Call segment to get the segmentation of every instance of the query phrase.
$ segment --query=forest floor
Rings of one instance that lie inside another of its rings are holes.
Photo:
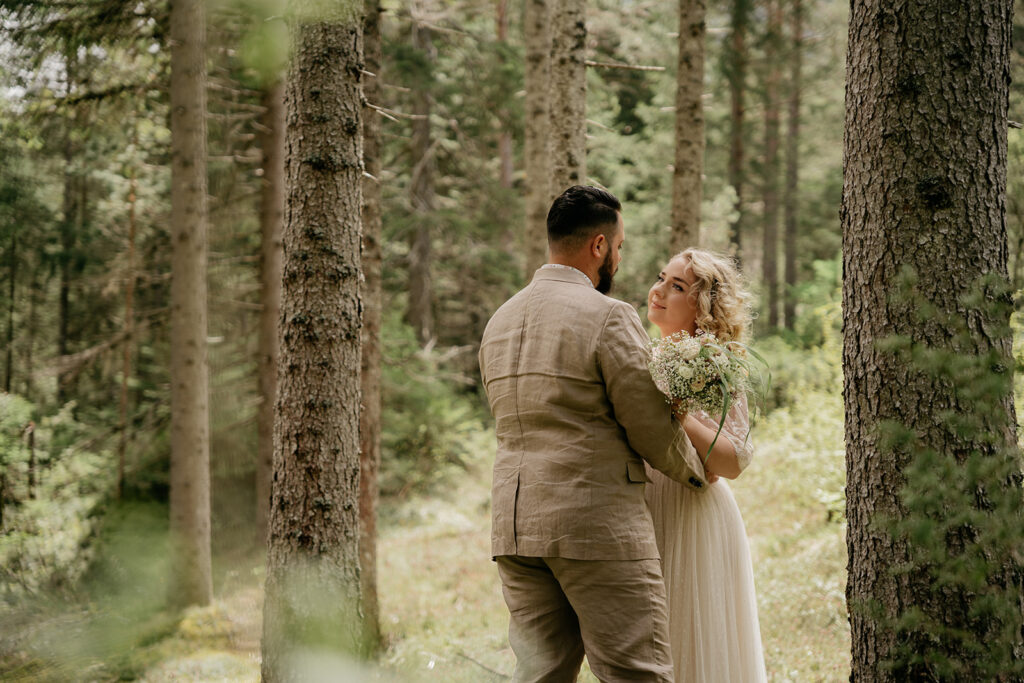
[[[775,410],[754,427],[755,461],[739,480],[731,483],[750,535],[767,668],[772,681],[848,681],[849,634],[844,599],[846,561],[842,488],[844,482],[842,408],[840,396],[808,391],[794,406]],[[468,469],[435,491],[382,505],[379,546],[379,594],[386,647],[374,669],[338,662],[310,662],[322,675],[304,677],[308,680],[474,682],[507,680],[514,669],[514,657],[507,643],[507,617],[496,569],[489,555],[489,488],[494,434],[485,430],[473,435],[470,452],[478,454]],[[4,661],[5,680],[258,681],[263,571],[258,559],[220,559],[214,605],[188,611],[180,621],[161,613],[140,626],[124,624],[120,645],[71,645],[75,633],[86,633],[97,611],[57,615],[46,624],[26,621],[23,627],[0,629],[28,646],[0,648],[25,653],[24,663]],[[580,681],[596,681],[585,666]]]
[[[792,408],[776,410],[755,428],[756,461],[740,479],[731,483],[745,519],[751,543],[767,667],[771,681],[848,681],[849,635],[844,602],[846,553],[844,546],[842,412],[840,397],[811,393]],[[491,434],[479,434],[480,461],[441,492],[385,505],[379,549],[379,582],[383,628],[387,644],[376,671],[352,669],[346,680],[370,680],[471,682],[507,680],[514,668],[514,658],[507,641],[507,617],[495,566],[489,559],[489,471]],[[145,659],[160,657],[142,675],[144,681],[201,680],[258,681],[261,591],[261,571],[257,568],[226,582],[216,606],[189,614],[172,636],[154,644]],[[596,681],[585,666],[581,681]]]

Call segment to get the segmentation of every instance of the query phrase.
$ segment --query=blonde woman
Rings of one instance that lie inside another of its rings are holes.
[[[726,479],[735,479],[752,460],[752,445],[748,437],[747,403],[745,398],[734,403],[706,464],[711,487],[701,493],[683,486],[648,466],[646,494],[661,555],[669,608],[669,630],[676,683],[748,683],[766,680],[751,561],[744,523]],[[722,341],[744,341],[750,326],[749,297],[731,260],[693,247],[673,257],[660,272],[648,295],[648,318],[665,336],[684,330],[692,335],[711,332]],[[714,440],[720,417],[698,412],[679,417],[692,443],[702,458]]]

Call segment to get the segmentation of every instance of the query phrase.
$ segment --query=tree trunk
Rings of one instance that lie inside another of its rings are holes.
[[[705,28],[706,0],[679,0],[679,28],[676,107],[676,144],[673,180],[672,223],[671,253],[678,253],[686,248],[699,245],[704,151],[704,115],[703,111]]]
[[[29,290],[29,306],[25,350],[25,366],[27,370],[24,376],[24,394],[27,400],[35,402],[34,359],[35,341],[38,328],[37,300],[38,292],[38,275],[39,267],[38,262],[32,266]]]
[[[551,48],[549,86],[549,119],[551,179],[547,204],[569,187],[586,183],[586,74],[585,70],[586,26],[586,0],[555,0],[550,20],[551,34]]]
[[[747,65],[746,32],[750,0],[733,0],[731,22],[731,38],[727,56],[729,89],[730,93],[730,152],[728,166],[728,182],[733,188],[736,196],[734,207],[735,216],[730,224],[730,241],[737,260],[741,260],[744,207],[743,201],[744,191],[744,101],[746,90],[746,69]]]
[[[546,218],[551,199],[551,183],[549,127],[549,85],[551,40],[549,30],[549,9],[547,0],[525,0],[525,119],[524,161],[527,185],[526,189],[525,274],[528,280],[547,259],[547,241]]]
[[[799,142],[802,54],[802,0],[792,0],[791,14],[792,22],[792,36],[790,62],[789,102],[784,203],[784,278],[785,282],[784,299],[784,317],[786,330],[794,330],[796,315],[796,296],[797,274],[796,252],[797,246]]]
[[[8,321],[6,339],[6,366],[4,388],[6,393],[11,393],[12,389],[13,363],[14,319],[16,289],[15,284],[17,269],[17,229],[12,226],[8,258],[9,301],[8,314]],[[27,370],[31,373],[31,367]]]
[[[431,107],[430,78],[422,78],[414,94],[413,114],[418,118],[413,120],[412,148],[414,165],[410,184],[411,190],[410,204],[417,216],[409,257],[409,274],[407,319],[414,330],[420,345],[426,345],[434,336],[434,324],[432,303],[431,256],[431,225],[436,205],[434,182],[435,168],[435,153],[430,121]],[[432,73],[436,55],[431,29],[422,23],[418,14],[414,12],[412,30],[412,46],[419,54],[425,73]]]
[[[997,567],[972,588],[941,579],[914,559],[922,549],[934,544],[956,564],[965,548],[975,547],[971,519],[1004,489],[1004,481],[1020,477],[1014,440],[1008,295],[965,298],[982,276],[1007,278],[1005,204],[1011,0],[965,5],[914,2],[891,4],[854,0],[851,6],[847,73],[842,222],[844,263],[843,303],[848,532],[848,587],[852,648],[852,681],[959,680],[1021,680],[980,673],[997,648],[1017,646],[1016,659],[1020,666],[1020,600],[993,599],[995,604],[1015,615],[1002,625],[971,611],[999,587],[1019,587],[1021,569],[1019,555],[1009,576]],[[921,532],[944,526],[950,531],[928,542],[892,535],[880,522],[907,519],[908,507],[921,505],[922,495],[907,497],[903,488],[917,476],[925,455],[950,481],[936,480],[932,490],[940,490],[934,515],[922,520]],[[981,363],[985,370],[973,384],[923,363],[936,349],[949,353],[950,364]],[[1005,453],[1012,475],[959,489],[959,477],[974,476],[964,462],[983,467]],[[999,529],[1019,530],[1020,518],[990,516]],[[917,300],[893,295],[901,281],[914,283]],[[959,430],[954,420],[981,420],[985,427],[972,433]],[[988,407],[966,395],[980,389]],[[961,667],[954,673],[942,673],[946,661]],[[904,354],[889,351],[894,342],[909,348]],[[982,546],[974,551],[995,555],[996,547]],[[888,666],[901,650],[914,652]],[[900,615],[913,616],[898,627],[893,625]],[[965,507],[953,506],[961,497],[971,502]],[[1019,506],[1019,490],[1009,491]]]
[[[363,68],[361,10],[342,3],[330,7],[311,1],[293,3],[292,54],[286,90],[286,202],[278,386],[275,416],[275,447],[264,612],[262,675],[266,682],[301,679],[296,658],[315,648],[319,662],[325,650],[338,654],[365,649],[360,616],[359,523],[361,271],[360,258],[362,157],[360,76]]]
[[[258,411],[257,488],[257,532],[260,543],[265,543],[267,537],[272,480],[274,447],[273,436],[278,360],[278,323],[280,315],[282,241],[282,228],[285,200],[284,131],[284,82],[279,81],[265,88],[262,96],[264,111],[261,118],[260,144],[262,152],[262,175],[260,207],[261,245],[260,276],[261,290],[258,349],[258,380],[260,403]]]
[[[382,272],[382,194],[381,181],[382,161],[380,116],[366,106],[363,111],[363,149],[364,167],[362,209],[363,326],[361,360],[362,410],[360,424],[360,566],[365,628],[370,648],[379,649],[381,639],[377,585],[377,505],[379,497],[378,475],[381,453],[381,380]],[[367,79],[364,88],[365,99],[372,104],[381,101],[382,56],[380,0],[365,0],[364,35],[365,69],[376,76]]]
[[[35,491],[37,482],[36,469],[35,444],[35,423],[30,421],[27,431],[27,437],[29,454],[27,478],[28,482],[27,493],[27,498],[31,500],[37,499]]]
[[[768,7],[769,20],[765,54],[767,69],[765,84],[765,138],[763,192],[764,211],[762,252],[763,266],[764,303],[768,314],[768,327],[773,330],[779,327],[778,284],[778,234],[779,195],[778,188],[779,166],[780,111],[779,85],[780,69],[778,64],[782,22],[782,0],[769,0]]]
[[[133,303],[135,283],[136,216],[137,184],[136,171],[133,164],[130,177],[129,192],[129,213],[128,260],[125,278],[125,339],[122,351],[122,376],[119,405],[119,432],[117,494],[119,500],[123,498],[124,490],[128,433],[128,424],[129,378],[131,374],[131,362],[134,343],[134,316]]]
[[[509,189],[513,187],[513,151],[511,131],[503,125],[499,137],[500,176],[499,180],[502,188]],[[497,0],[496,27],[496,36],[499,43],[506,43],[508,39],[508,29],[509,25],[508,12],[508,0]]]
[[[69,355],[70,295],[71,270],[75,237],[75,225],[77,214],[77,198],[76,185],[78,178],[74,168],[75,152],[73,137],[77,116],[74,106],[68,106],[65,113],[64,166],[63,206],[60,236],[61,248],[59,262],[60,272],[57,351],[59,357]],[[73,91],[76,72],[77,52],[71,45],[65,47],[65,97],[69,99]],[[57,402],[62,405],[68,400],[67,379],[62,373],[57,375]]]
[[[1015,291],[1024,287],[1024,220],[1018,227],[1018,234],[1016,248],[1014,252],[1015,255],[1013,269],[1013,283]]]
[[[207,337],[207,289],[206,130],[205,13],[203,0],[174,0],[171,5],[170,23],[171,61],[171,123],[172,191],[171,206],[172,276],[171,288],[171,404],[170,528],[172,549],[171,603],[177,606],[208,604],[212,597],[210,527],[209,419]]]

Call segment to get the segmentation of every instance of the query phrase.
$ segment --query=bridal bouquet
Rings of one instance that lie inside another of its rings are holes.
[[[649,369],[656,384],[678,411],[685,412],[703,411],[711,416],[720,416],[718,430],[711,446],[716,442],[732,404],[743,394],[751,391],[761,384],[761,374],[751,361],[751,357],[768,367],[763,358],[747,346],[738,342],[721,342],[713,334],[703,333],[694,336],[682,331],[652,342]],[[704,460],[710,455],[710,449]]]

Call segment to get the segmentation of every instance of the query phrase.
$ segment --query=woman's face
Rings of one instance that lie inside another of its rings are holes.
[[[677,258],[670,261],[660,273],[649,291],[648,298],[648,319],[658,326],[664,336],[683,330],[692,335],[696,332],[695,318],[697,313],[696,300],[692,291],[694,280],[689,259]]]

